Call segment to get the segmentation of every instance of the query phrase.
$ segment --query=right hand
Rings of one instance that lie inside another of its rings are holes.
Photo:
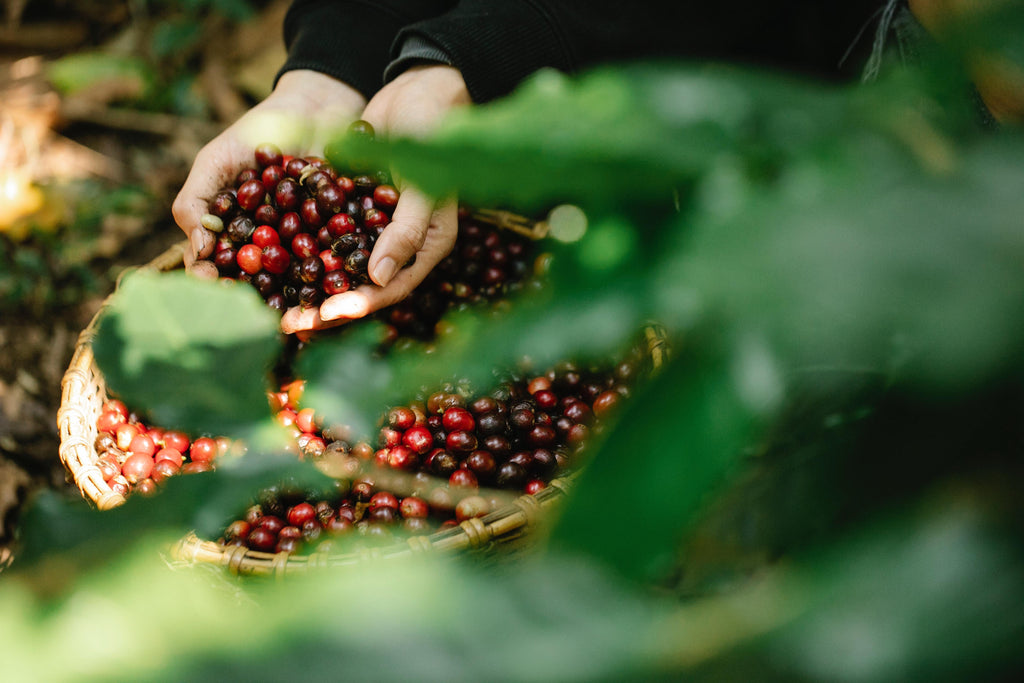
[[[177,224],[189,238],[191,247],[184,255],[185,266],[191,270],[196,258],[207,258],[212,254],[216,240],[214,234],[201,226],[201,217],[208,212],[208,203],[220,190],[233,185],[235,177],[243,169],[254,165],[254,149],[258,144],[269,142],[278,145],[286,154],[305,155],[320,149],[352,121],[358,118],[367,102],[361,93],[343,82],[321,73],[308,70],[293,70],[281,75],[273,92],[200,150],[197,154],[190,172],[172,206],[172,213]]]
[[[457,203],[455,197],[439,198],[430,197],[395,175],[395,182],[401,194],[390,223],[381,234],[372,251],[368,265],[371,283],[328,298],[317,308],[292,308],[285,313],[281,325],[283,332],[307,335],[312,331],[336,326],[362,317],[405,298],[452,249],[457,235]],[[432,64],[412,67],[383,87],[366,106],[362,117],[371,124],[379,135],[403,135],[417,137],[428,135],[452,108],[469,105],[472,101],[461,73],[454,67]],[[404,266],[415,255],[412,265]]]

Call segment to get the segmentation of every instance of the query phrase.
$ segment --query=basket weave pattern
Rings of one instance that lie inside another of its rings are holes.
[[[79,335],[72,358],[62,380],[61,404],[56,418],[60,437],[59,456],[84,497],[104,511],[124,503],[124,497],[112,490],[104,480],[97,464],[95,441],[97,436],[96,423],[107,396],[105,381],[94,362],[92,347],[97,325],[108,303],[104,303],[85,330]],[[164,271],[181,267],[187,242],[174,245],[142,268]]]
[[[194,534],[190,534],[176,544],[172,554],[178,560],[221,565],[234,574],[283,577],[316,568],[345,567],[371,560],[400,559],[424,553],[485,552],[498,549],[509,550],[521,548],[528,537],[532,538],[550,510],[555,507],[570,489],[572,476],[551,481],[546,489],[532,495],[522,495],[508,505],[483,517],[467,519],[455,527],[426,536],[414,536],[382,548],[366,548],[346,553],[315,553],[307,555],[292,555],[288,553],[271,553],[251,550],[243,546],[224,546],[214,542],[201,540]]]

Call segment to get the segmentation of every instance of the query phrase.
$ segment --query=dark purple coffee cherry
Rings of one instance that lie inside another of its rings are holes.
[[[527,478],[527,471],[523,466],[515,462],[509,461],[498,466],[495,479],[496,484],[500,487],[505,488],[518,488],[524,484]]]
[[[302,282],[308,285],[314,285],[320,282],[324,275],[324,264],[319,256],[314,255],[304,259],[300,262],[299,269],[299,275]]]
[[[316,195],[316,204],[319,210],[320,216],[332,216],[340,211],[345,202],[345,198],[343,193],[338,186],[332,183],[328,179],[326,183],[321,185],[317,190]]]
[[[345,261],[343,267],[346,273],[353,277],[366,279],[370,253],[369,249],[356,249],[345,257]]]
[[[239,209],[235,191],[224,190],[217,193],[211,202],[209,208],[210,213],[225,220],[230,219]]]
[[[281,166],[283,163],[283,154],[281,149],[275,144],[266,142],[256,145],[254,152],[255,162],[259,167],[264,168],[274,166]]]
[[[252,235],[255,230],[256,226],[253,220],[245,215],[238,215],[231,219],[226,226],[225,231],[228,237],[236,244],[242,244],[250,242]]]

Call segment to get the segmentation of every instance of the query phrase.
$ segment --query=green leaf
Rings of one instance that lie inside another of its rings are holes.
[[[122,94],[123,98],[135,100],[143,100],[151,89],[156,78],[150,66],[141,58],[107,53],[95,52],[73,54],[57,59],[48,65],[47,75],[56,88],[65,94],[75,94],[103,84],[116,86],[116,92]]]
[[[133,495],[123,505],[108,511],[98,511],[81,499],[71,500],[49,493],[38,496],[28,510],[22,525],[26,537],[12,572],[46,573],[45,579],[53,583],[38,587],[56,591],[80,574],[102,566],[106,559],[150,535],[179,537],[194,529],[201,538],[215,540],[226,526],[256,500],[258,491],[287,482],[310,492],[332,490],[333,482],[310,465],[280,451],[273,455],[250,451],[232,462],[220,461],[216,471],[194,475],[175,476],[165,481],[158,494],[152,497]],[[54,566],[56,571],[43,571]]]
[[[679,353],[652,380],[628,401],[584,469],[552,536],[554,547],[589,554],[630,579],[652,580],[668,571],[684,531],[693,522],[702,504],[738,467],[758,416],[772,410],[783,392],[763,351],[751,346],[729,358],[696,350]]]
[[[165,58],[176,53],[180,54],[189,50],[202,35],[202,25],[197,18],[183,18],[175,20],[165,20],[158,23],[154,28],[151,45],[154,57]]]
[[[838,169],[821,161],[792,166],[772,186],[733,193],[730,173],[709,174],[689,222],[677,225],[677,245],[667,249],[656,293],[655,313],[671,325],[691,314],[681,301],[767,335],[789,367],[846,366],[899,372],[933,387],[978,382],[1019,366],[1015,350],[1024,339],[1024,285],[1018,265],[1024,250],[1024,237],[1016,223],[1024,208],[1024,197],[1016,190],[1024,181],[1024,140],[1015,135],[1005,135],[967,145],[947,147],[949,169],[937,174],[901,164],[890,149],[862,149],[859,161]],[[735,199],[727,204],[716,198],[727,192]]]
[[[277,318],[251,287],[198,280],[182,272],[163,274],[141,270],[126,276],[109,306],[103,313],[93,346],[96,361],[109,387],[129,405],[147,410],[155,423],[199,434],[230,435],[244,434],[270,415],[266,394],[273,365],[282,350]]]
[[[385,407],[407,403],[418,391],[435,389],[446,381],[466,382],[480,391],[490,390],[500,374],[519,367],[527,359],[536,368],[548,367],[560,361],[610,358],[632,340],[646,319],[627,279],[617,288],[596,296],[588,289],[557,296],[538,291],[516,302],[501,316],[474,310],[446,317],[455,330],[436,343],[430,354],[417,347],[380,356],[375,351],[378,334],[371,328],[333,338],[314,340],[297,360],[298,375],[307,378],[304,400],[326,416],[328,422],[350,426],[358,433],[368,437]]]
[[[850,142],[845,135],[892,139],[922,97],[911,80],[875,84],[860,91],[720,65],[704,66],[661,64],[598,69],[574,79],[551,71],[538,74],[509,97],[494,103],[451,113],[437,132],[425,141],[397,137],[384,142],[349,136],[327,146],[327,157],[341,168],[352,158],[393,165],[397,173],[437,195],[454,192],[474,204],[503,204],[527,209],[566,201],[580,203],[587,211],[627,210],[637,219],[640,206],[670,206],[675,192],[729,155],[742,160],[751,174],[768,180],[786,161],[810,154],[825,154]]]
[[[288,576],[286,582],[232,581],[210,568],[168,567],[150,543],[132,553],[113,556],[106,567],[81,581],[74,596],[64,601],[41,600],[27,591],[18,577],[6,577],[0,588],[0,630],[9,680],[37,682],[115,680],[164,681],[293,680],[299,671],[310,678],[331,679],[343,671],[345,679],[385,681],[451,681],[592,680],[639,664],[637,649],[651,624],[652,606],[592,567],[571,559],[541,563],[525,562],[514,571],[489,573],[437,557],[407,557],[398,562],[371,562]]]

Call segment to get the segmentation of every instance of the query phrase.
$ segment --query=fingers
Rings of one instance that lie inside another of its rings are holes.
[[[354,290],[328,298],[320,306],[319,317],[322,322],[359,318],[404,299],[423,281],[436,264],[449,253],[454,243],[457,232],[457,209],[455,200],[448,200],[429,215],[426,232],[415,254],[416,260],[409,266],[401,269],[383,286],[364,285]],[[386,233],[392,226],[388,225],[374,249],[374,253],[379,249]],[[412,242],[403,242],[408,237],[394,238],[397,242],[407,245]]]
[[[457,206],[455,200],[447,200],[429,215],[425,234],[413,264],[398,271],[384,287],[368,284],[351,291],[331,297],[324,301],[319,308],[304,309],[297,307],[286,312],[281,321],[281,330],[287,334],[303,334],[313,331],[331,328],[368,315],[404,299],[418,286],[437,263],[449,253],[454,243],[457,232]]]
[[[230,186],[234,176],[245,163],[241,152],[223,135],[205,146],[198,154],[188,176],[171,207],[174,220],[188,237],[191,245],[191,254],[186,254],[186,266],[191,266],[195,258],[205,258],[212,254],[216,242],[215,235],[201,226],[202,216],[207,213],[210,200],[223,188]]]
[[[325,328],[325,323],[321,320],[318,308],[310,308],[294,307],[287,310],[282,317],[280,327],[282,331],[287,334],[302,334],[302,333]],[[344,320],[339,320],[333,324],[342,324]]]
[[[423,246],[430,224],[435,205],[434,201],[414,188],[403,188],[391,220],[379,237],[372,251],[368,266],[370,277],[378,286],[385,287],[399,271]]]

